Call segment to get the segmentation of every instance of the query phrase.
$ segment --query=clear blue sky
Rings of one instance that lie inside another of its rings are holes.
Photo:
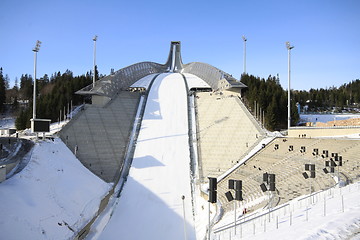
[[[184,63],[197,61],[207,63],[219,68],[239,78],[243,70],[243,46],[242,35],[247,36],[247,73],[266,78],[279,72],[281,85],[287,90],[287,51],[284,43],[289,40],[295,47],[292,51],[292,89],[304,89],[337,86],[360,78],[360,0],[303,0],[299,1],[267,0],[231,0],[215,1],[209,0],[153,1],[119,1],[99,1],[55,0],[47,1],[31,0],[0,0],[0,64],[4,74],[9,74],[12,86],[15,78],[27,73],[33,75],[33,48],[37,40],[43,41],[38,56],[38,77],[60,71],[71,70],[76,75],[84,74],[92,68],[93,60],[93,36],[98,34],[97,49],[97,63],[100,73],[109,74],[111,67],[116,70],[141,61],[166,62],[171,40],[182,41],[182,57]]]

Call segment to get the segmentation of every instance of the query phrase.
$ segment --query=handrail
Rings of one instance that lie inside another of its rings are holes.
[[[121,69],[112,74],[105,77],[95,82],[95,88],[92,84],[85,87],[76,92],[76,94],[87,95],[95,95],[106,96],[111,98],[115,95],[120,91],[128,89],[130,86],[138,80],[146,76],[154,73],[158,73],[165,72],[166,67],[164,65],[152,62],[140,62]]]
[[[249,222],[255,220],[264,216],[272,213],[286,207],[290,205],[289,203],[284,205],[283,205],[276,208],[270,210],[264,213],[253,218],[247,219],[249,220],[244,220],[244,221],[237,224],[236,222],[235,225],[235,226],[239,226]],[[228,226],[224,228],[219,228],[215,230],[214,231],[215,234],[226,230],[234,227],[234,224],[231,224],[231,226]],[[238,220],[240,221],[243,219]]]

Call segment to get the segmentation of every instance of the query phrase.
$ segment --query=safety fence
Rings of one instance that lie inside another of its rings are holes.
[[[214,229],[211,236],[211,240],[219,240],[224,239],[228,240],[235,239],[248,239],[256,235],[283,228],[289,227],[293,225],[310,221],[315,218],[325,220],[326,216],[336,213],[342,213],[351,209],[352,204],[347,204],[348,196],[359,191],[360,189],[360,182],[340,188],[337,186],[302,197],[299,198],[273,209],[247,215],[241,214],[234,225],[234,222]]]

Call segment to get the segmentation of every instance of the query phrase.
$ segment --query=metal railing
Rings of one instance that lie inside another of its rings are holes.
[[[152,62],[140,62],[121,69],[101,79],[95,83],[95,87],[91,84],[76,92],[77,94],[88,95],[97,95],[106,96],[111,98],[119,92],[127,89],[138,80],[148,75],[155,73],[160,73],[165,71],[166,69],[165,65],[160,64]]]
[[[228,239],[248,239],[252,236],[283,227],[291,226],[300,222],[309,221],[315,217],[320,218],[325,217],[335,211],[340,212],[351,209],[351,205],[345,205],[346,201],[344,199],[348,194],[360,191],[360,182],[340,188],[336,186],[334,187],[301,197],[286,204],[280,206],[272,210],[261,213],[259,212],[248,215],[242,215],[237,221],[220,227],[213,231],[211,239],[215,240]],[[337,202],[337,209],[327,207],[327,205],[333,204],[333,201]],[[322,204],[320,207],[320,216],[319,213],[319,205],[316,210],[316,204]]]

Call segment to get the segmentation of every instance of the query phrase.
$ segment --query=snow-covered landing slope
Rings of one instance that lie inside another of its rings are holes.
[[[185,211],[187,239],[195,239],[195,234],[191,200],[190,169],[190,162],[188,136],[187,94],[183,77],[177,73],[171,74],[161,74],[155,80],[150,90],[139,135],[131,169],[126,183],[117,206],[111,219],[99,239],[144,239],[169,240],[184,239],[184,228],[182,195],[185,195]]]
[[[69,239],[74,237],[75,232],[79,231],[97,212],[101,200],[110,189],[111,185],[106,183],[94,175],[80,163],[60,139],[55,138],[54,142],[50,141],[43,141],[36,143],[29,163],[21,172],[0,184],[0,210],[1,214],[0,223],[0,239]]]

